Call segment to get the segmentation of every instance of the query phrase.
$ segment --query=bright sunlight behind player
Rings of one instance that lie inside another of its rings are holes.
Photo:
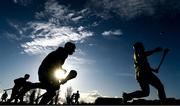
[[[54,74],[55,78],[59,80],[61,80],[65,78],[66,76],[66,71],[65,70],[57,69]]]

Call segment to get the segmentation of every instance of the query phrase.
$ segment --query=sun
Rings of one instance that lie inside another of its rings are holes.
[[[54,75],[56,79],[61,80],[65,78],[66,76],[66,74],[64,70],[63,70],[57,69],[59,70],[55,70]]]

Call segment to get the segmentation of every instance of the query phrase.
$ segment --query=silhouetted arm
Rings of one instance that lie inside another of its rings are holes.
[[[155,48],[154,50],[148,51],[145,52],[146,56],[149,56],[153,54],[154,53],[162,51],[162,48],[160,47]]]

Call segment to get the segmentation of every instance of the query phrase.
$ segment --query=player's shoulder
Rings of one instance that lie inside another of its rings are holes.
[[[57,47],[59,48],[55,51],[64,51],[66,50],[62,47]]]
[[[15,83],[21,81],[25,79],[22,77],[18,78],[14,80]]]

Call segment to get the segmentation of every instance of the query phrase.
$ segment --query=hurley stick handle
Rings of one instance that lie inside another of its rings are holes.
[[[158,72],[165,58],[165,57],[170,50],[167,48],[165,49],[164,50],[163,55],[157,69],[157,73]]]

